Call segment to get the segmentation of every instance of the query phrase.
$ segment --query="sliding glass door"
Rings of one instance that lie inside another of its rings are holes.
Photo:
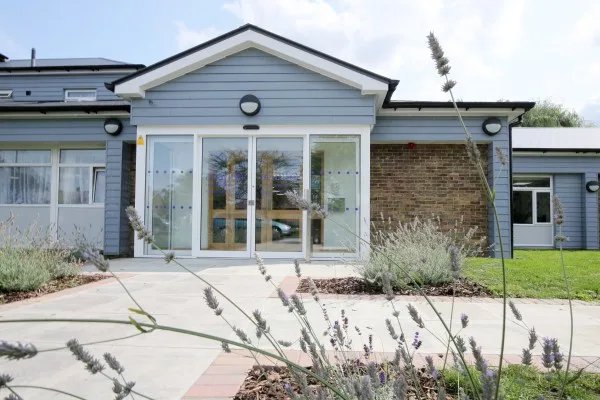
[[[148,150],[146,160],[146,219],[161,249],[176,251],[178,254],[208,257],[253,257],[257,252],[266,258],[332,257],[357,253],[361,207],[360,136],[314,135],[305,134],[297,136],[152,136],[148,138]],[[329,213],[326,219],[301,209],[286,196],[286,192],[292,192],[319,205]],[[156,249],[146,248],[145,254],[156,254]]]

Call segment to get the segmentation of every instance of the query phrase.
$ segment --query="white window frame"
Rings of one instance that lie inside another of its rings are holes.
[[[57,197],[57,201],[58,207],[104,207],[104,203],[95,203],[94,200],[95,195],[94,190],[95,175],[94,171],[98,169],[106,170],[106,161],[103,163],[62,163],[60,160],[60,152],[63,150],[104,150],[99,148],[61,148],[58,149],[58,174],[56,183],[57,185],[56,190],[58,195],[60,187],[59,187],[61,168],[77,167],[82,168],[88,168],[89,184],[89,190],[88,203],[74,204],[64,204],[59,202]]]
[[[91,200],[91,204],[98,205],[104,205],[104,202],[101,203],[96,201],[96,188],[97,176],[100,171],[104,172],[105,176],[105,182],[106,180],[106,166],[102,167],[92,167],[92,172],[93,180],[92,185]],[[106,186],[104,189],[105,197],[106,200]]]
[[[532,192],[532,223],[529,224],[525,223],[515,223],[512,225],[521,226],[548,226],[553,225],[552,217],[553,213],[552,195],[553,193],[553,180],[551,175],[524,175],[516,174],[514,178],[549,179],[549,187],[522,187],[513,185],[513,192]],[[537,193],[549,193],[550,197],[550,222],[537,222]]]
[[[90,89],[64,89],[64,102],[80,102],[97,101],[97,90],[92,88]],[[90,96],[81,97],[71,96],[72,94],[83,93],[93,93],[93,98]]]
[[[11,99],[12,97],[13,90],[7,89],[9,90],[5,90],[4,89],[0,90],[0,100],[4,100]]]
[[[13,147],[15,146],[8,148],[0,148],[0,150],[7,151],[25,151],[29,150],[40,151],[46,151],[50,152],[50,161],[47,163],[20,163],[16,162],[6,163],[0,163],[0,167],[49,167],[51,171],[50,185],[50,194],[49,192],[50,201],[47,203],[34,203],[20,204],[0,203],[0,207],[39,207],[50,206],[52,203],[52,193],[54,181],[52,175],[52,150],[48,148],[35,148]]]

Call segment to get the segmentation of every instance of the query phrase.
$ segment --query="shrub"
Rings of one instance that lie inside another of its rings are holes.
[[[35,290],[52,279],[61,278],[78,274],[81,268],[81,263],[70,257],[71,251],[62,247],[44,230],[39,229],[35,224],[30,226],[24,231],[17,229],[12,220],[0,224],[0,292],[28,291]]]
[[[413,221],[406,223],[400,223],[395,227],[388,223],[389,229],[379,231],[373,236],[371,254],[368,260],[362,260],[358,266],[358,271],[364,279],[380,284],[383,273],[390,274],[392,284],[396,289],[411,285],[413,278],[418,284],[437,285],[449,282],[460,276],[460,270],[466,257],[481,253],[483,238],[478,241],[473,240],[477,228],[471,228],[466,232],[460,232],[460,224],[450,231],[444,232],[438,219],[421,220],[416,217]]]

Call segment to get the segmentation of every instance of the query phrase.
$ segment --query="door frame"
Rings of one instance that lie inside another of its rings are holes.
[[[340,136],[359,136],[360,183],[359,224],[360,245],[356,256],[366,256],[369,251],[370,231],[370,141],[371,125],[355,124],[347,125],[261,125],[258,130],[246,130],[242,125],[141,125],[137,127],[135,202],[135,207],[143,221],[145,221],[146,183],[146,170],[148,139],[152,136],[193,136],[194,148],[192,231],[192,245],[191,254],[177,254],[183,258],[212,257],[235,258],[255,257],[254,244],[249,236],[247,251],[230,251],[200,250],[201,242],[201,213],[202,195],[201,191],[202,137],[247,137],[250,143],[261,137],[303,137],[303,184],[305,196],[310,183],[310,135],[321,136],[335,135]],[[308,213],[304,210],[302,221],[304,232],[302,239],[302,251],[297,253],[279,252],[258,253],[265,258],[311,258],[308,246]],[[143,241],[134,237],[134,257],[156,257],[160,255],[146,253]],[[252,166],[249,170],[255,170],[255,161],[252,148],[249,148],[249,162]],[[318,256],[313,259],[335,258],[335,254],[324,256]],[[254,227],[254,209],[248,217]],[[248,178],[249,185],[254,182],[254,176]],[[250,186],[247,191],[256,197]],[[248,229],[248,236],[252,230]]]

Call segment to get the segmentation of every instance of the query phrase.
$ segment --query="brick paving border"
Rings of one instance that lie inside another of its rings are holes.
[[[320,292],[319,297],[324,300],[366,300],[381,301],[385,300],[384,295],[357,294],[353,295],[343,294],[321,294]],[[523,304],[568,305],[568,300],[564,299],[547,299],[525,298],[510,298],[516,303]],[[286,276],[279,286],[287,295],[294,293],[299,284],[300,279],[295,276]],[[478,303],[501,303],[503,298],[493,297],[456,297],[455,301]],[[417,301],[423,298],[418,295],[397,295],[396,299],[402,301]],[[593,306],[600,305],[600,301],[593,301],[573,300],[573,305],[584,305]],[[452,296],[429,296],[434,302],[452,302]],[[278,297],[277,292],[273,292],[269,297]],[[306,293],[298,293],[304,295],[309,295]],[[314,278],[317,279],[328,279],[326,278]]]
[[[247,351],[240,350],[229,353],[221,352],[206,370],[187,391],[181,400],[223,400],[233,398],[241,387],[249,371],[256,363]],[[572,371],[585,367],[590,372],[600,372],[600,357],[577,356],[572,358]],[[310,365],[310,357],[306,354],[299,350],[286,350],[285,355],[292,361],[305,366]],[[433,357],[435,364],[441,364],[443,355],[439,353],[416,353],[414,365],[420,367],[425,365],[425,357],[429,355]],[[282,365],[282,362],[275,362],[260,354],[257,358],[262,365]],[[520,355],[505,355],[504,359],[507,364],[520,364]],[[390,359],[394,357],[394,353],[374,353],[373,360]],[[498,359],[498,354],[483,354],[487,360],[494,360]],[[534,356],[534,365],[541,367],[541,356]],[[356,356],[361,356],[362,352],[347,352]],[[471,355],[466,356],[468,362],[474,362]],[[328,356],[332,357],[333,352],[328,352]]]

